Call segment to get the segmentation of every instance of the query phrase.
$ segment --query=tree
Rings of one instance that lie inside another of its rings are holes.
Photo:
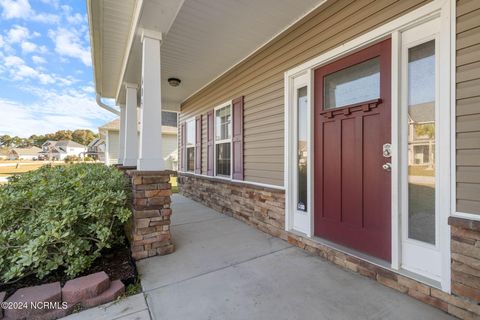
[[[59,130],[61,131],[57,131],[54,135],[54,139],[52,139],[58,141],[63,140],[72,140],[72,131],[70,130]]]
[[[434,124],[419,124],[415,126],[416,133],[418,137],[427,136],[429,139],[433,139],[435,136],[435,128]]]
[[[12,137],[9,135],[3,135],[1,136],[0,137],[0,145],[2,145],[4,147],[10,147],[12,143]]]
[[[40,147],[48,140],[56,141],[63,140],[70,140],[74,141],[83,145],[88,145],[92,141],[98,137],[98,135],[90,130],[86,129],[78,129],[73,131],[69,130],[60,130],[54,133],[50,133],[43,135],[38,135],[34,134],[27,138],[23,138],[16,136],[13,137],[9,135],[0,135],[0,147],[6,148],[19,147],[28,147],[35,146]]]
[[[90,130],[76,129],[72,134],[72,140],[83,145],[87,145],[92,141],[98,137],[98,135],[94,133]]]

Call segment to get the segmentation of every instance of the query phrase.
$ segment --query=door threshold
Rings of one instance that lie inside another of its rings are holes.
[[[414,280],[435,288],[442,290],[440,282],[415,273],[401,268],[397,269],[392,268],[389,262],[366,254],[358,251],[322,238],[316,236],[310,237],[306,236],[306,234],[291,230],[288,232],[290,232],[296,235],[307,238],[317,243],[348,255],[369,263]]]

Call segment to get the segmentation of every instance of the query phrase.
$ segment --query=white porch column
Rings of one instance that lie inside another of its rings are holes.
[[[125,84],[126,90],[126,108],[125,115],[126,113],[125,122],[125,140],[124,151],[123,166],[133,166],[137,165],[138,153],[138,142],[137,137],[138,133],[137,124],[137,90],[138,88],[136,84],[127,83]]]
[[[119,151],[118,162],[119,164],[123,164],[125,152],[124,150],[125,142],[125,129],[126,113],[126,109],[125,105],[119,105],[120,109],[120,118],[119,139]]]
[[[142,34],[142,86],[141,121],[139,158],[137,164],[137,170],[158,171],[165,169],[164,161],[162,155],[162,130],[161,81],[160,58],[160,51],[161,33],[148,30],[144,30]]]

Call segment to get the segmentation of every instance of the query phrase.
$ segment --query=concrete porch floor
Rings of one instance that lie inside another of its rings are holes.
[[[317,319],[452,319],[447,314],[359,275],[342,270],[322,258],[316,257],[230,217],[224,215],[180,195],[173,195],[172,233],[177,252],[170,255],[150,258],[140,261],[138,267],[150,315],[154,319]]]
[[[180,195],[173,195],[172,233],[177,250],[173,254],[146,259],[137,263],[142,283],[143,293],[65,317],[69,320],[99,320],[222,319],[260,319],[264,320],[301,319],[329,320],[372,319],[432,320],[453,319],[443,312],[359,275],[342,270],[324,259],[314,256],[279,239],[273,237],[230,217],[224,215]]]

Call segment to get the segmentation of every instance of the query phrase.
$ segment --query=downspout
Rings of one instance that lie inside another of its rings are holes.
[[[101,97],[97,92],[96,97],[96,101],[99,107],[100,107],[108,111],[113,113],[118,116],[120,116],[120,112],[111,107],[107,105],[101,101]]]

